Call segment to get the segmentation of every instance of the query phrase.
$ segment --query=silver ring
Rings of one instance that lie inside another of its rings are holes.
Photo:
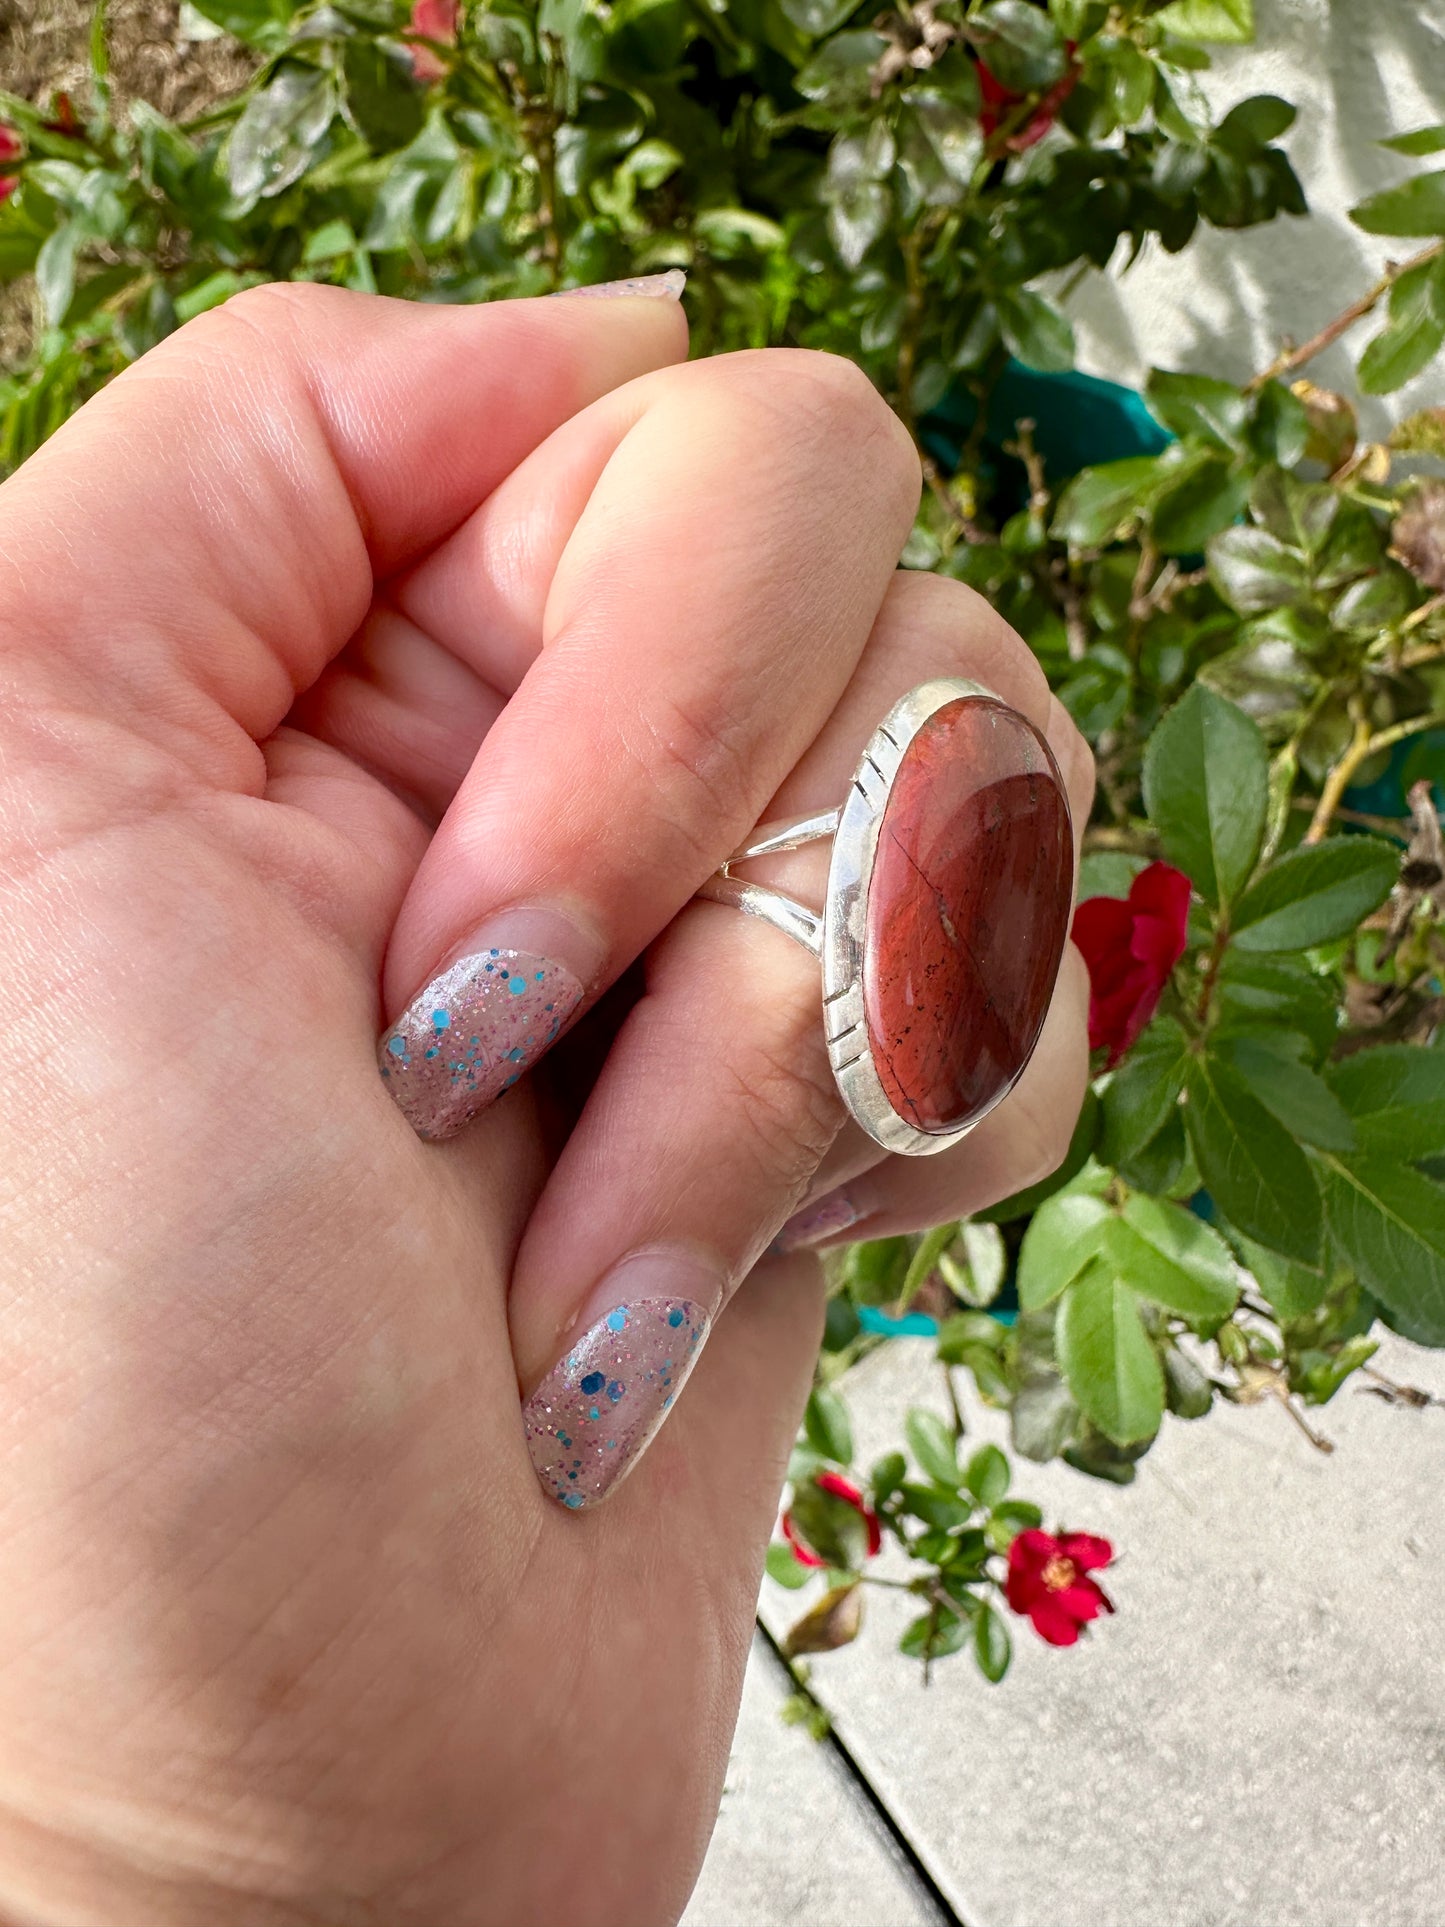
[[[1056,762],[1041,732],[991,690],[963,678],[924,682],[899,701],[874,730],[841,807],[757,829],[697,894],[772,923],[822,962],[822,1002],[830,1065],[848,1113],[887,1152],[931,1155],[958,1143],[1012,1089],[1038,1043],[1067,939],[1073,887],[1073,836],[1067,795]],[[776,890],[733,875],[734,866],[827,838],[833,841],[825,905],[817,912]]]

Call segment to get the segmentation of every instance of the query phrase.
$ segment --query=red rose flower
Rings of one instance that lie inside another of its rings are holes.
[[[24,153],[23,142],[15,129],[4,123],[0,123],[0,163],[18,160]],[[14,193],[20,184],[18,175],[11,173],[0,175],[0,203]]]
[[[823,1472],[815,1475],[812,1482],[818,1489],[844,1501],[855,1509],[866,1523],[868,1534],[867,1558],[875,1557],[881,1546],[881,1526],[876,1516],[866,1503],[860,1489],[839,1473]],[[782,1530],[801,1564],[821,1568],[829,1563],[816,1553],[803,1537],[790,1512],[783,1514]]]
[[[1071,63],[1075,43],[1069,42],[1071,65],[1062,78],[1040,97],[1034,113],[1028,121],[1008,136],[1005,145],[1010,151],[1021,152],[1039,141],[1053,124],[1060,109],[1076,86],[1078,69]],[[981,58],[978,62],[978,75],[981,90],[980,127],[986,139],[991,138],[1015,106],[1026,97],[1010,90],[999,81]]]
[[[1076,1644],[1080,1629],[1104,1612],[1113,1613],[1114,1607],[1089,1572],[1107,1566],[1113,1560],[1113,1547],[1106,1539],[1085,1534],[1066,1534],[1056,1537],[1035,1528],[1020,1532],[1010,1544],[1005,1592],[1008,1604],[1016,1613],[1030,1617],[1036,1631],[1047,1642],[1060,1647]]]
[[[1089,1048],[1108,1047],[1110,1068],[1124,1056],[1152,1017],[1171,973],[1185,947],[1191,884],[1183,873],[1164,862],[1154,862],[1134,877],[1127,899],[1098,896],[1077,905],[1071,936],[1086,961],[1090,975]]]
[[[458,0],[414,0],[409,23],[410,31],[428,40],[454,44],[457,36]],[[431,46],[415,46],[411,54],[413,76],[419,81],[428,83],[442,77],[447,70],[447,63]]]

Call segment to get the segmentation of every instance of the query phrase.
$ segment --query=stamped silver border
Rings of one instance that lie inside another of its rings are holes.
[[[867,743],[841,808],[759,827],[752,838],[697,893],[764,920],[787,934],[821,960],[824,1021],[830,1067],[849,1113],[867,1134],[891,1153],[909,1156],[934,1155],[960,1142],[1014,1087],[1008,1084],[981,1114],[952,1132],[930,1133],[913,1126],[896,1111],[882,1087],[868,1036],[863,991],[868,897],[881,826],[896,776],[914,736],[940,709],[963,698],[982,699],[1011,708],[996,692],[967,678],[937,678],[917,686],[895,704]],[[827,836],[833,840],[825,908],[819,913],[768,887],[732,875],[733,865],[800,847]],[[1055,776],[1069,818],[1068,793],[1055,767]]]
[[[948,1133],[928,1133],[915,1128],[895,1110],[879,1079],[868,1035],[863,994],[867,904],[881,824],[897,773],[913,737],[942,708],[966,696],[1001,702],[995,692],[969,679],[942,678],[923,683],[904,696],[878,725],[863,752],[841,812],[833,843],[823,924],[823,1009],[830,1064],[839,1089],[852,1118],[876,1141],[895,1155],[933,1155],[961,1142],[981,1118]]]

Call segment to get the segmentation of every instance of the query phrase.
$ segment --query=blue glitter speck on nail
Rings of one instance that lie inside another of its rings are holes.
[[[564,1505],[573,1509],[583,1507],[584,1499],[581,1494],[574,1492],[568,1492],[561,1495],[561,1500]]]
[[[628,1317],[627,1308],[618,1308],[609,1314],[606,1321],[608,1328],[615,1332],[620,1332],[626,1328]]]
[[[590,1419],[594,1421],[599,1420],[601,1416],[600,1409],[596,1407],[591,1407],[588,1414]]]
[[[450,1014],[445,1008],[432,1010],[431,1019],[434,1029],[439,1032],[445,1031],[450,1025]]]
[[[584,1395],[590,1396],[602,1390],[605,1383],[605,1374],[601,1372],[591,1372],[581,1379],[579,1388]]]
[[[395,1035],[388,1040],[387,1049],[390,1054],[399,1058],[405,1058],[407,1051],[407,1042],[401,1035]]]
[[[668,1313],[668,1325],[676,1330],[684,1321],[684,1312],[679,1308],[675,1308]]]
[[[625,1395],[626,1387],[622,1382],[614,1381],[607,1385],[607,1396],[614,1405]]]
[[[509,988],[514,995],[521,995],[525,990],[525,983],[519,973],[508,979]]]

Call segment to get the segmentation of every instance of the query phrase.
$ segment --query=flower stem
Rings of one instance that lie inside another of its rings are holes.
[[[1339,761],[1331,768],[1303,842],[1307,844],[1318,843],[1326,834],[1347,788],[1360,767],[1373,756],[1414,735],[1445,725],[1445,711],[1434,711],[1402,722],[1380,731],[1371,733],[1362,700],[1356,697],[1350,707],[1356,723],[1354,737]]]

